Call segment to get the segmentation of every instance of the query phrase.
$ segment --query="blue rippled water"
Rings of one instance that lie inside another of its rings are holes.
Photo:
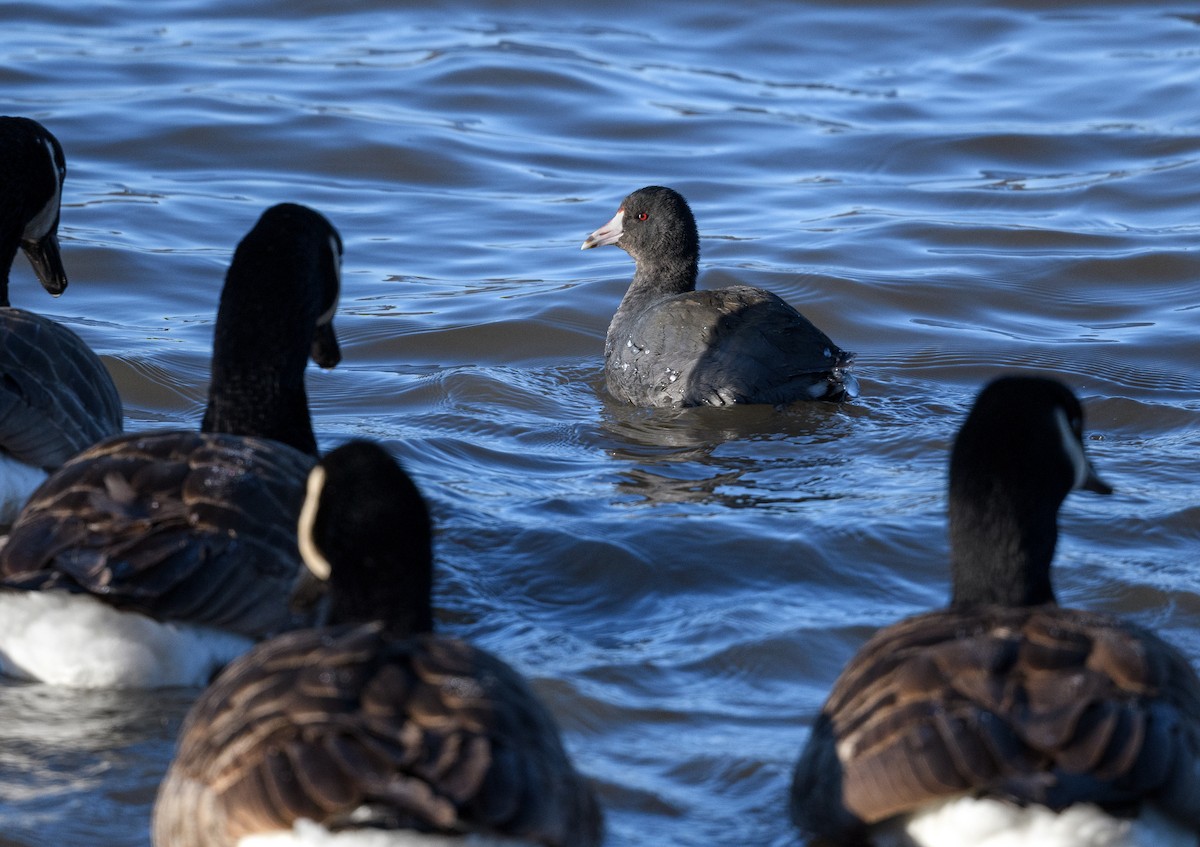
[[[266,205],[292,199],[323,210],[346,240],[341,366],[308,377],[321,446],[362,435],[385,440],[433,499],[440,529],[438,603],[443,630],[474,639],[528,673],[563,723],[571,753],[601,789],[611,845],[792,845],[784,799],[791,766],[833,677],[874,627],[942,602],[947,588],[943,487],[948,443],[979,385],[1011,368],[1060,375],[1085,398],[1093,458],[1118,495],[1067,501],[1057,571],[1064,602],[1130,615],[1200,657],[1199,334],[1200,16],[1185,4],[713,3],[414,4],[203,0],[126,4],[13,2],[0,7],[0,107],[44,121],[68,153],[61,240],[72,286],[60,301],[46,300],[22,259],[13,271],[12,302],[62,318],[104,355],[126,402],[127,428],[195,426],[202,408],[216,300],[232,248]],[[702,285],[746,282],[775,290],[857,356],[863,395],[851,405],[654,412],[622,408],[603,395],[603,333],[633,270],[622,251],[577,249],[628,192],[649,182],[674,186],[690,199],[702,231]],[[0,846],[146,845],[149,808],[191,693],[77,693],[0,682]]]

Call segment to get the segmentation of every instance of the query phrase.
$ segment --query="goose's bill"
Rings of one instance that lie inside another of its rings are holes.
[[[1083,490],[1090,491],[1099,494],[1108,495],[1113,493],[1113,487],[1099,477],[1089,461],[1084,472],[1083,478],[1078,487]]]
[[[46,235],[35,241],[23,241],[22,247],[36,274],[43,287],[52,295],[56,297],[62,294],[69,283],[61,257],[56,229],[52,227]]]
[[[313,361],[322,368],[329,369],[334,367],[340,362],[341,356],[339,344],[331,321],[317,327],[312,346],[311,353]]]
[[[623,234],[623,226],[624,210],[622,207],[609,222],[589,235],[579,249],[586,249],[613,244],[617,242]]]

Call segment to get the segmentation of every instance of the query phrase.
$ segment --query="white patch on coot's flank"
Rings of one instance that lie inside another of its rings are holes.
[[[316,515],[326,476],[324,468],[319,465],[313,468],[307,479],[306,495],[298,521],[298,546],[303,560],[310,571],[320,580],[327,581],[331,573],[331,565],[317,547],[312,535]]]
[[[54,159],[54,149],[49,139],[42,139],[47,151],[55,181],[55,188],[46,204],[38,214],[27,224],[22,236],[25,241],[38,241],[47,235],[56,218],[60,205],[61,199],[62,181],[59,169]]]
[[[118,610],[90,595],[56,591],[0,590],[0,674],[78,688],[144,688],[206,685],[219,669],[252,647],[253,641],[245,636],[195,625],[157,621],[139,613]]]

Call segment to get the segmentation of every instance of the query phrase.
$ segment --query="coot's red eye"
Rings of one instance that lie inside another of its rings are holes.
[[[644,212],[638,213],[638,218],[640,221],[644,221],[648,219],[648,213]]]

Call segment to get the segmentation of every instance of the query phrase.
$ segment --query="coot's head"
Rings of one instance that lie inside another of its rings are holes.
[[[666,261],[695,261],[699,252],[699,237],[694,217],[684,197],[670,188],[659,186],[650,186],[639,189],[627,196],[613,218],[605,225],[591,234],[582,245],[582,249],[614,244],[628,252],[635,260]]]

